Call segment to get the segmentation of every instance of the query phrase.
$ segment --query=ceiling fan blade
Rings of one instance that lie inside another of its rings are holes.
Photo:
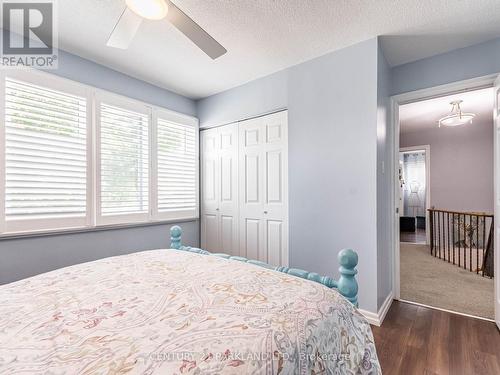
[[[112,47],[123,49],[127,49],[129,46],[138,29],[142,22],[143,18],[138,15],[131,10],[127,7],[126,7],[115,26],[107,42],[107,46]]]
[[[170,1],[168,2],[169,8],[167,18],[174,26],[186,36],[204,52],[213,59],[217,59],[228,51],[195,22]]]

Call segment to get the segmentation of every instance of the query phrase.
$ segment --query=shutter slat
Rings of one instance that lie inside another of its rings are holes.
[[[39,143],[43,145],[48,145],[55,146],[63,148],[71,148],[79,150],[85,150],[86,145],[83,137],[76,139],[70,137],[53,134],[37,132],[28,129],[14,128],[10,128],[10,134],[12,134],[14,140],[14,136],[23,138],[27,141],[34,143]]]
[[[5,204],[6,220],[69,217],[82,217],[86,216],[87,158],[86,144],[87,104],[85,98],[19,81],[6,77],[5,104]]]

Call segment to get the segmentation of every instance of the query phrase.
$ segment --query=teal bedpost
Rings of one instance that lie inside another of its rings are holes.
[[[175,249],[180,249],[181,247],[181,241],[182,231],[181,227],[177,226],[172,226],[170,230],[171,240],[170,248]]]
[[[338,281],[330,277],[320,275],[316,273],[298,269],[281,266],[275,267],[263,262],[249,259],[242,257],[219,253],[213,254],[205,250],[197,248],[182,245],[181,242],[182,231],[181,227],[176,225],[171,227],[170,231],[171,239],[170,248],[205,255],[211,255],[230,260],[248,263],[312,281],[320,283],[329,288],[335,289],[355,306],[358,307],[358,284],[355,277],[357,273],[356,267],[358,263],[358,256],[356,252],[350,249],[343,249],[338,255],[340,277]]]
[[[358,257],[357,253],[350,249],[343,249],[338,255],[339,262],[340,266],[339,270],[340,276],[337,287],[339,292],[346,298],[355,306],[358,307],[358,301],[357,297],[358,289],[358,284],[355,277],[357,273],[356,267],[358,263]]]

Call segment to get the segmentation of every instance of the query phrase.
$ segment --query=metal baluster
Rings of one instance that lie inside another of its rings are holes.
[[[456,214],[452,213],[452,237],[453,255],[453,263],[455,266],[455,229],[455,215]]]
[[[434,255],[434,210],[430,209],[427,211],[429,212],[430,226],[429,224],[430,234],[430,243],[431,255]]]
[[[447,260],[449,264],[450,262],[450,216],[448,211],[447,216],[447,252],[448,258]]]
[[[467,242],[466,223],[466,214],[463,214],[464,222],[464,260],[463,258],[464,264],[463,262],[464,269],[467,269],[466,261],[467,245],[466,240]]]
[[[478,275],[479,271],[479,217],[480,216],[476,215],[476,272]]]
[[[470,237],[469,250],[469,271],[472,272],[472,257],[473,239],[473,234],[472,229],[473,231],[473,226],[472,215],[469,215],[469,226],[470,230],[469,233]]]
[[[438,238],[438,257],[441,258],[441,243],[440,226],[440,212],[437,212],[438,226],[438,230],[437,234]]]
[[[483,264],[484,266],[485,249],[487,244],[486,243],[486,228],[487,218],[485,215],[483,218],[483,232],[482,239],[483,237],[482,246],[482,262],[481,260],[482,275],[484,278],[484,269]]]
[[[461,238],[460,214],[457,215],[458,223],[457,227],[458,241],[458,251],[457,255],[458,261],[458,266],[461,267]]]

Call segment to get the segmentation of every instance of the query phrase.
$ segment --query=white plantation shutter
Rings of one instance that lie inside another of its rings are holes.
[[[6,78],[4,104],[5,136],[5,184],[4,199],[6,228],[10,230],[51,228],[50,220],[59,219],[57,226],[62,227],[76,225],[84,225],[87,212],[87,112],[86,98],[11,78]],[[19,227],[18,221],[24,221],[24,227]]]
[[[100,143],[99,147],[100,171],[100,216],[103,223],[117,222],[114,219],[106,220],[105,216],[128,215],[131,221],[147,219],[149,206],[149,115],[145,107],[141,112],[130,108],[131,106],[109,104],[105,102],[99,102],[99,132]],[[128,221],[122,217],[119,222]]]
[[[3,121],[0,125],[0,238],[13,234],[64,230],[165,220],[194,219],[198,217],[198,122],[196,118],[153,106],[122,96],[107,92],[36,70],[0,70],[0,115]]]
[[[160,216],[173,218],[194,217],[197,213],[197,191],[198,157],[197,128],[191,125],[184,125],[170,121],[158,116],[157,123],[157,194],[158,200],[157,209]]]

